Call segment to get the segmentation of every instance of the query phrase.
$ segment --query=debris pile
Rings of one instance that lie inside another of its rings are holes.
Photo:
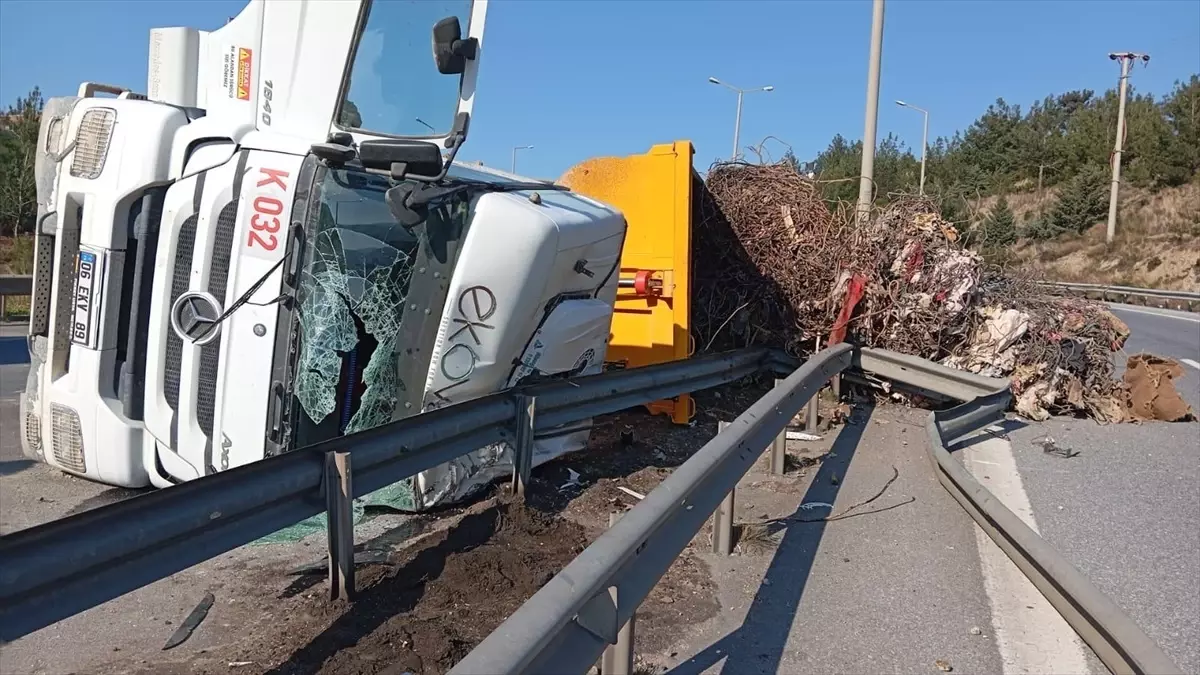
[[[705,185],[694,189],[694,321],[697,343],[703,351],[766,344],[801,357],[822,345],[843,340],[907,353],[988,376],[1010,378],[1019,414],[1041,420],[1052,414],[1084,414],[1106,423],[1160,417],[1153,406],[1136,409],[1131,401],[1131,384],[1115,380],[1112,353],[1121,349],[1129,333],[1124,323],[1103,306],[1083,299],[1046,297],[1031,280],[1000,270],[963,245],[957,228],[941,218],[935,205],[926,199],[902,198],[860,222],[848,205],[830,212],[814,183],[786,164],[721,163],[711,168]]]

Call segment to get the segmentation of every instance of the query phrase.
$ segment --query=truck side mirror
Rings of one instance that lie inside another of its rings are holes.
[[[476,38],[462,39],[461,26],[459,20],[455,15],[438,21],[433,28],[433,52],[438,71],[442,74],[461,74],[465,71],[466,61],[475,59],[477,52],[478,42]]]
[[[399,174],[396,178],[400,179],[407,174],[414,174],[420,176],[437,176],[443,168],[443,161],[440,150],[436,144],[428,142],[404,139],[362,141],[358,148],[358,158],[364,167]]]

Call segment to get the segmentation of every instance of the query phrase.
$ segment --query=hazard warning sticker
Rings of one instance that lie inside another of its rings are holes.
[[[250,97],[252,79],[252,49],[232,46],[224,56],[223,73],[223,86],[227,92],[229,98],[248,101]]]

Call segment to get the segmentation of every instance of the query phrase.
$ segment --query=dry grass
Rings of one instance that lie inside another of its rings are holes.
[[[769,529],[769,525],[765,523],[751,523],[736,526],[736,549],[746,554],[757,555],[773,551],[778,545],[779,531],[773,532]]]
[[[1035,189],[1025,192],[1017,192],[1006,196],[1010,208],[1019,224],[1023,224],[1036,218],[1039,211],[1039,200]],[[984,216],[990,211],[999,197],[995,196],[990,196],[972,202],[972,211]],[[1043,193],[1041,203],[1042,210],[1049,211],[1057,196],[1057,188],[1046,188]]]
[[[0,237],[0,274],[8,274],[23,275],[32,274],[33,269],[34,239],[32,235],[22,235],[15,238],[11,237]]]
[[[1045,242],[1020,242],[1012,251],[1016,263],[1048,278],[1071,282],[1116,284],[1177,290],[1200,290],[1200,183],[1194,183],[1155,192],[1136,188],[1123,191],[1118,218],[1117,236],[1111,246],[1105,242],[1106,224],[1100,221],[1080,235],[1069,235]],[[1009,197],[1009,202],[1019,219],[1032,213],[1036,206],[1036,195],[1026,193]],[[985,207],[994,202],[994,197],[980,203]]]

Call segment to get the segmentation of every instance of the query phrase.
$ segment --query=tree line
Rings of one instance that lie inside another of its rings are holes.
[[[34,88],[28,95],[21,97],[0,114],[0,235],[15,236],[33,231],[37,212],[34,167],[42,108],[44,103],[42,95],[38,88]]]
[[[1098,95],[1093,90],[1078,90],[1045,97],[1024,109],[1000,98],[965,130],[932,141],[927,151],[926,194],[937,200],[948,220],[970,221],[969,204],[985,196],[1054,189],[1058,197],[1021,229],[1023,237],[1046,238],[1086,229],[1107,212],[1107,185],[1118,114],[1118,93],[1115,88]],[[1179,82],[1161,99],[1130,89],[1126,103],[1125,139],[1122,163],[1122,183],[1153,189],[1183,184],[1200,177],[1200,75]],[[863,143],[837,135],[813,161],[802,164],[792,154],[787,157],[800,171],[816,174],[825,199],[832,204],[857,201],[858,181],[848,179],[859,176]],[[879,143],[874,164],[877,203],[885,203],[897,194],[916,194],[920,171],[919,148],[915,154],[891,133]],[[1009,244],[1017,238],[1016,230],[997,235]],[[993,213],[988,220],[1012,221],[1011,214]]]

